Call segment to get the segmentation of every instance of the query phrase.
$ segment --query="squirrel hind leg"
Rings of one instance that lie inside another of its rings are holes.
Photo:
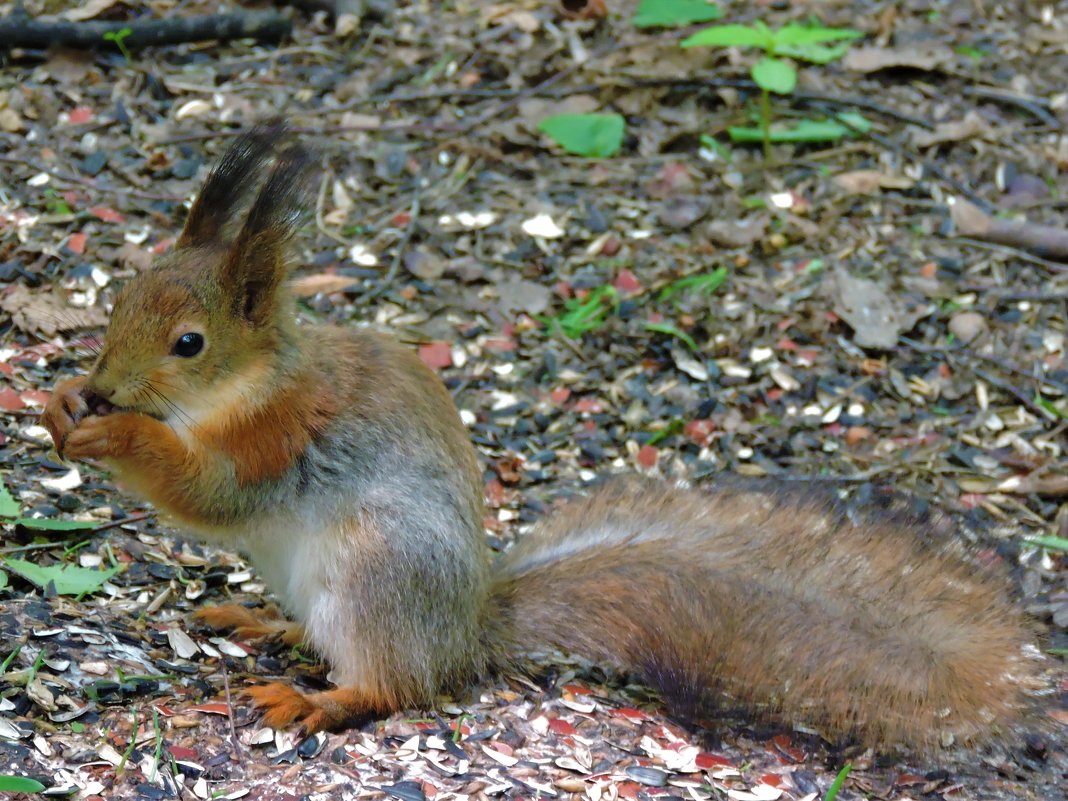
[[[305,631],[303,625],[286,620],[276,608],[251,609],[236,602],[201,608],[192,614],[195,620],[215,630],[231,629],[239,639],[248,640],[273,639],[290,646],[299,645],[305,641]]]
[[[241,695],[250,699],[257,708],[263,710],[263,722],[272,728],[281,729],[298,722],[306,734],[349,727],[360,724],[379,712],[385,711],[386,706],[359,687],[340,687],[327,691],[305,694],[282,682],[272,682],[268,684],[246,688]]]

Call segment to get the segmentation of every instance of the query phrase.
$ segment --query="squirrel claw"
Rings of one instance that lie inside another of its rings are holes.
[[[231,629],[237,638],[244,641],[265,640],[277,640],[286,645],[293,646],[303,643],[305,636],[304,628],[299,624],[284,619],[280,611],[276,608],[251,609],[235,602],[200,608],[193,615],[194,620],[214,630]]]
[[[41,416],[41,424],[46,427],[52,437],[57,454],[62,460],[68,435],[77,428],[90,411],[85,395],[86,391],[86,377],[75,377],[62,382],[55,388]]]
[[[370,709],[361,692],[356,689],[343,687],[332,690],[305,695],[283,682],[272,682],[267,684],[250,687],[242,691],[242,696],[249,699],[258,708],[264,710],[263,722],[272,728],[279,729],[288,727],[299,719],[301,729],[307,734],[336,729],[353,723],[368,716]]]
[[[242,691],[242,696],[252,701],[253,705],[264,712],[263,721],[266,725],[276,729],[285,729],[298,719],[311,715],[315,710],[308,697],[283,682],[272,682],[267,684],[250,687]]]

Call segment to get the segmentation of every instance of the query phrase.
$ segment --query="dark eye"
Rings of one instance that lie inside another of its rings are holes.
[[[205,343],[203,335],[197,333],[191,332],[183,335],[178,339],[173,348],[173,353],[184,358],[189,358],[197,355],[203,348]]]

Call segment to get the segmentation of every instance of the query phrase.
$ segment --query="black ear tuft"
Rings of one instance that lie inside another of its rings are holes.
[[[286,247],[309,204],[311,192],[310,178],[314,164],[308,152],[299,145],[293,145],[279,153],[268,177],[258,191],[242,227],[231,247],[221,278],[231,295],[235,314],[256,325],[266,324],[273,318],[279,289],[286,274]]]
[[[285,125],[278,120],[257,125],[238,137],[211,171],[192,207],[181,235],[177,243],[178,248],[195,246],[220,241],[223,236],[223,228],[240,212],[243,199],[262,177],[264,168],[278,142],[287,137]]]
[[[294,144],[279,153],[270,174],[260,189],[249,211],[239,239],[251,234],[269,232],[282,242],[290,237],[310,205],[311,196],[310,175],[315,165],[308,151],[298,144]]]

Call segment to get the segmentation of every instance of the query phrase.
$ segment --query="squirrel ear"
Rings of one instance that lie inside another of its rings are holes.
[[[262,176],[264,167],[277,141],[286,136],[284,123],[272,121],[254,127],[237,138],[210,172],[191,209],[182,232],[176,244],[177,249],[218,242],[223,239],[223,229],[240,210],[241,201]]]
[[[271,320],[278,291],[287,271],[286,255],[287,245],[309,202],[309,178],[313,164],[308,152],[297,144],[279,154],[267,180],[263,183],[231,248],[223,267],[222,281],[231,293],[235,314],[257,325]]]

